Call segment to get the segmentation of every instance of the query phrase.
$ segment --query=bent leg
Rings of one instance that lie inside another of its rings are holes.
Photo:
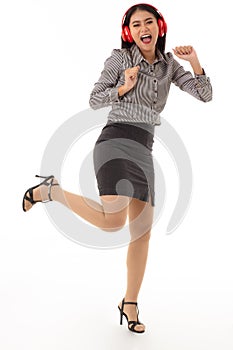
[[[85,220],[105,231],[113,232],[120,230],[125,224],[127,217],[128,207],[129,201],[129,197],[117,195],[106,195],[100,196],[101,201],[102,205],[94,200],[64,190],[59,186],[54,186],[52,189],[52,199],[59,202],[64,205],[77,214]]]
[[[44,202],[50,200],[56,201],[62,204],[87,221],[105,231],[110,232],[114,232],[120,230],[125,224],[127,217],[129,198],[130,197],[117,195],[104,195],[100,197],[102,204],[86,197],[63,190],[55,178],[51,187],[49,190],[47,185],[43,184],[29,189],[28,194],[32,197],[35,202]],[[24,201],[25,212],[31,209],[33,204],[24,198],[25,202]],[[29,190],[33,193],[29,194]]]

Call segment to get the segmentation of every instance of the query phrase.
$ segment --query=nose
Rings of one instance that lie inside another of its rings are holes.
[[[148,30],[148,29],[146,24],[142,24],[141,27],[141,33],[144,34],[149,31]]]

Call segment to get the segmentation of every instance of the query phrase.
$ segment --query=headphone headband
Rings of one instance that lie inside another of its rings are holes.
[[[128,9],[125,13],[122,19],[122,25],[123,27],[124,23],[126,17],[128,13],[132,8],[137,6],[144,5],[148,6],[154,9],[162,19],[163,17],[159,10],[153,6],[149,4],[145,3],[139,3],[137,4],[136,4],[132,6],[129,8]]]
[[[122,19],[122,37],[123,41],[132,43],[133,41],[132,37],[130,33],[129,27],[124,25],[125,20],[128,13],[131,9],[137,6],[144,5],[148,6],[155,10],[157,14],[158,14],[160,18],[158,19],[159,31],[159,36],[161,37],[165,35],[167,31],[167,25],[162,14],[161,13],[158,9],[151,5],[146,3],[140,3],[132,6],[126,11]]]

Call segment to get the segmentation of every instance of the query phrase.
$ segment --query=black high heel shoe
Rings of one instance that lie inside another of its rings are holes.
[[[35,177],[43,178],[45,180],[40,183],[40,184],[30,188],[25,192],[23,199],[22,205],[23,209],[25,212],[27,211],[25,207],[25,201],[28,201],[33,205],[39,202],[45,203],[51,201],[52,201],[51,194],[51,187],[56,185],[60,185],[57,183],[53,184],[54,179],[55,179],[53,175],[51,175],[47,177],[43,176],[35,175]],[[48,187],[48,200],[34,200],[33,195],[33,190],[41,186],[44,185]],[[29,196],[27,195],[28,193],[29,195]]]
[[[137,302],[125,302],[123,298],[122,302],[121,309],[118,304],[118,308],[120,311],[120,325],[124,324],[123,323],[123,317],[124,315],[128,323],[128,329],[133,332],[138,333],[143,333],[146,331],[144,330],[140,330],[142,331],[136,330],[135,331],[135,327],[138,325],[143,325],[139,320],[138,318],[139,314],[138,305],[137,307]],[[125,303],[126,304],[131,304],[136,305],[137,309],[137,321],[130,321],[128,320],[128,316],[123,312]]]

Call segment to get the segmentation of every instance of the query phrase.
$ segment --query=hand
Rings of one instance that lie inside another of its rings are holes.
[[[118,88],[118,92],[119,96],[122,96],[132,89],[136,84],[137,80],[138,72],[140,68],[140,66],[136,66],[131,68],[126,69],[124,73],[125,77],[125,81],[124,85],[123,85]]]
[[[184,60],[189,61],[193,69],[194,73],[200,75],[204,74],[204,72],[201,66],[197,56],[196,52],[192,46],[178,46],[180,47],[175,47],[175,49],[173,49],[174,54],[179,58]]]
[[[174,54],[179,58],[190,62],[194,61],[198,61],[197,55],[193,47],[189,45],[190,46],[179,46],[174,48],[176,49],[173,49]]]
[[[136,67],[129,68],[125,70],[125,87],[128,91],[130,90],[136,85],[138,73],[140,68],[140,66],[134,66]]]

